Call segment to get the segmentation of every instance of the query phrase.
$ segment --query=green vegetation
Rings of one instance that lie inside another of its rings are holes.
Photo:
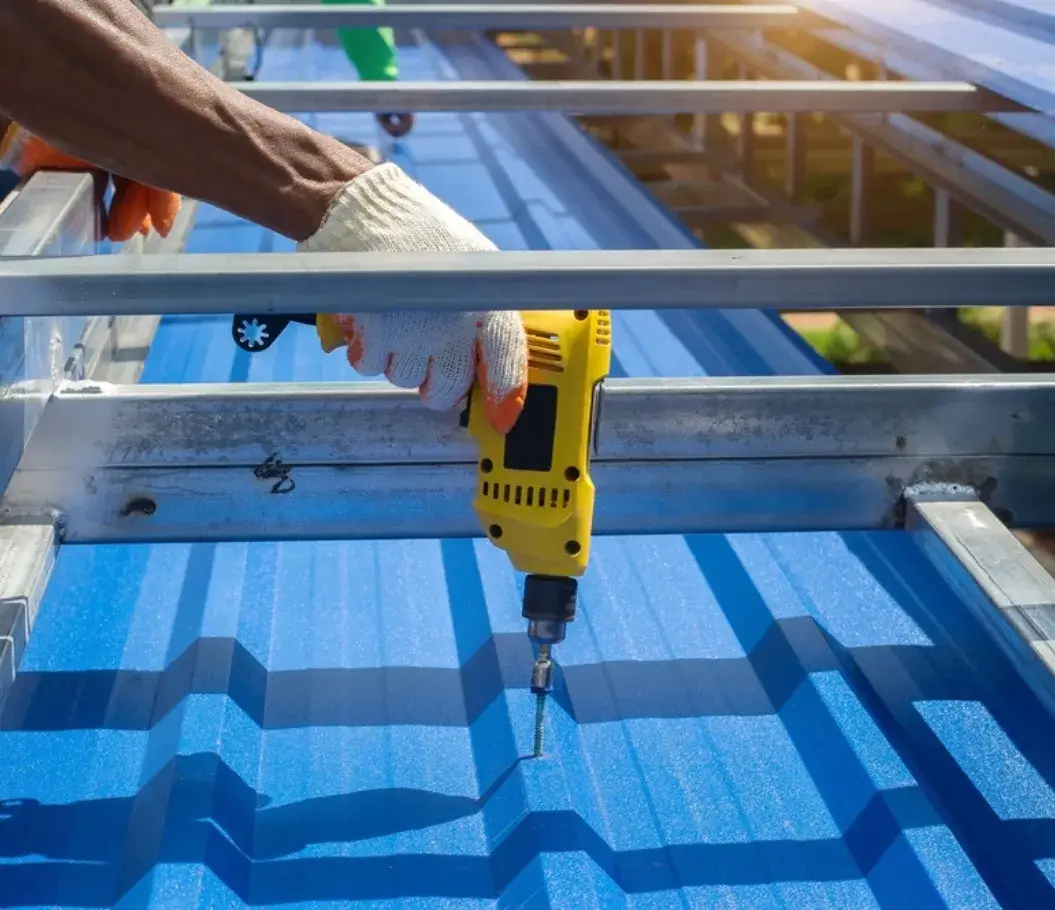
[[[843,322],[836,322],[831,329],[800,330],[800,334],[812,348],[834,364],[844,365],[884,364],[888,362],[881,352],[869,344]],[[1001,315],[999,310],[992,308],[970,308],[960,310],[960,318],[963,323],[982,334],[995,344],[999,344]],[[1030,360],[1055,363],[1055,322],[1044,321],[1030,324]]]
[[[801,330],[799,333],[810,346],[831,363],[841,365],[858,365],[884,363],[888,361],[881,351],[869,344],[841,320],[830,329]]]
[[[991,341],[998,344],[1000,339],[1001,314],[998,310],[989,308],[967,308],[959,311],[960,318],[963,323],[981,333]],[[1046,321],[1031,323],[1029,333],[1030,359],[1038,361],[1055,361],[1055,324]]]

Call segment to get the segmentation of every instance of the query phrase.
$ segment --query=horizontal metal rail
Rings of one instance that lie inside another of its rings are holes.
[[[0,259],[0,315],[279,313],[408,310],[462,311],[479,308],[555,310],[602,306],[610,309],[769,308],[781,310],[1048,305],[1055,282],[1055,249],[1045,248],[946,249],[859,249],[628,251],[562,251],[478,253],[335,253],[155,255],[141,258],[77,257],[50,259]]]
[[[836,82],[798,81],[794,82],[730,81],[477,82],[325,83],[299,82],[247,82],[235,86],[246,95],[277,110],[289,113],[353,111],[480,112],[538,111],[596,115],[700,113],[749,113],[761,110],[777,113],[887,113],[1023,111],[1023,107],[963,82],[856,81]]]
[[[411,392],[351,383],[310,385],[101,386],[69,384],[50,401],[28,453],[8,489],[0,516],[12,524],[57,514],[65,542],[478,536],[471,505],[475,486],[475,447],[455,414],[427,412]],[[667,380],[611,380],[605,385],[592,472],[598,487],[596,534],[622,534],[887,528],[898,526],[904,515],[903,493],[923,483],[958,484],[977,490],[1013,522],[1027,528],[1055,520],[1055,377],[858,377]]]
[[[819,25],[821,21],[789,4],[695,6],[630,4],[427,4],[331,8],[291,4],[232,5],[205,7],[155,7],[154,21],[160,28],[191,27],[227,29],[250,26],[266,28],[372,28],[382,26],[458,29],[554,29],[592,27],[616,29],[802,28]]]

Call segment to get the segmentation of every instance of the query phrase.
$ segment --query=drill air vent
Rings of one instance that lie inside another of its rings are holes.
[[[484,481],[481,483],[481,495],[497,501],[525,508],[567,508],[571,500],[571,488],[544,487]]]
[[[549,372],[560,373],[564,371],[564,365],[559,336],[547,332],[528,327],[525,329],[527,337],[529,367]]]

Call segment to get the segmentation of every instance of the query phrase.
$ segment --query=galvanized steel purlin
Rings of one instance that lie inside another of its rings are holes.
[[[235,85],[241,92],[279,111],[297,114],[346,111],[489,112],[537,111],[582,114],[607,114],[750,113],[761,110],[777,113],[854,113],[1023,112],[1029,109],[965,82],[855,81],[769,81],[727,80],[707,81],[656,81],[486,82],[324,82],[249,82]]]
[[[158,7],[153,14],[158,27],[233,28],[253,26],[264,28],[333,28],[393,26],[415,28],[480,29],[554,29],[587,27],[610,28],[801,28],[816,22],[814,17],[789,4],[746,6],[735,4],[699,5],[648,4],[429,4],[347,7],[338,9],[290,4],[230,5],[207,7]]]
[[[78,315],[229,314],[250,308],[258,314],[340,312],[353,303],[358,311],[414,310],[463,311],[486,306],[506,310],[580,309],[586,303],[611,309],[690,309],[694,308],[804,310],[883,309],[912,307],[1031,306],[1050,304],[1055,278],[1055,248],[871,249],[567,251],[476,253],[315,253],[154,255],[135,260],[118,257],[72,257],[57,259],[0,259],[0,315]]]
[[[357,384],[111,387],[81,383],[68,386],[53,399],[22,467],[8,488],[0,518],[12,522],[59,512],[65,542],[460,537],[480,535],[471,507],[475,487],[474,448],[454,415],[429,413],[408,393]],[[842,530],[897,527],[904,518],[903,493],[923,483],[957,484],[979,491],[1014,522],[1026,527],[1055,521],[1055,485],[1042,483],[1055,453],[1055,377],[795,377],[641,381],[611,379],[604,394],[592,472],[599,491],[595,529],[597,535],[799,530]],[[79,446],[61,445],[73,433]]]
[[[277,451],[255,466],[183,467],[111,467],[94,470],[29,471],[16,475],[8,489],[0,520],[13,525],[38,519],[40,510],[57,510],[63,543],[435,539],[484,536],[471,507],[476,485],[473,465],[428,464],[319,466],[291,464]],[[952,478],[964,485],[987,491],[987,503],[1021,527],[1047,526],[1055,522],[1055,486],[1050,483],[1051,456],[974,456],[953,459],[881,456],[869,458],[723,459],[677,461],[598,461],[590,471],[597,489],[594,536],[873,530],[899,528],[904,520],[904,490],[922,483]]]
[[[713,459],[758,459],[1016,456],[1055,456],[1055,376],[987,375],[978,376],[778,377],[671,379],[610,379],[605,382],[596,435],[595,463],[699,461]],[[416,394],[379,383],[272,384],[118,385],[68,382],[51,400],[36,434],[33,470],[100,468],[255,466],[274,453],[296,465],[463,465],[475,462],[475,446],[454,413],[437,413],[421,407]],[[75,448],[63,443],[72,437],[79,441]]]

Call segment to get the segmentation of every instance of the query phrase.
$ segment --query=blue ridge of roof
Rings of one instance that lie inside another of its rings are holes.
[[[563,646],[544,760],[528,760],[534,703],[526,686],[531,655],[519,613],[521,584],[504,555],[482,540],[78,547],[63,549],[19,674],[0,710],[0,906],[127,907],[360,906],[424,908],[529,907],[1040,907],[1051,902],[1055,823],[1051,718],[905,533],[600,538],[581,588],[581,613]],[[395,159],[457,207],[471,211],[500,245],[589,246],[595,242],[569,185],[536,179],[543,167],[489,130],[490,118],[426,114]],[[354,379],[341,355],[321,356],[312,330],[295,326],[268,352],[250,356],[233,347],[225,320],[169,317],[156,335],[143,382]],[[614,313],[617,369],[627,375],[702,375],[707,366],[729,371],[751,343],[715,313],[671,322],[651,312]],[[189,252],[287,249],[288,241],[203,206]],[[347,78],[339,49],[313,45],[269,49],[264,77]],[[356,139],[377,139],[370,116],[334,115],[323,126]],[[437,64],[424,49],[403,48],[404,77],[426,78]],[[495,160],[522,204],[496,183]],[[787,362],[805,367],[788,339]]]

